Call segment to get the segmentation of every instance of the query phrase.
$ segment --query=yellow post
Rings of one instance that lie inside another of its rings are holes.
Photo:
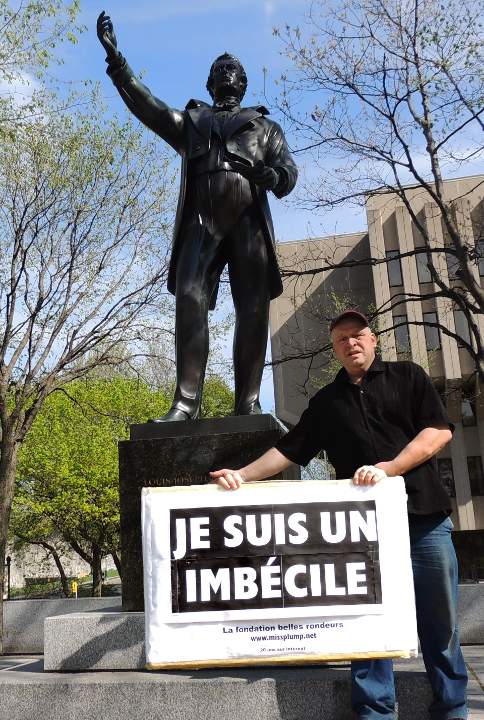
[[[75,598],[77,599],[78,588],[78,584],[77,581],[72,581],[71,584],[71,590]]]

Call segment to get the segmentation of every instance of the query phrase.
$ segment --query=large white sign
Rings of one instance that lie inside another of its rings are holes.
[[[402,478],[390,478],[372,487],[357,487],[349,481],[277,482],[249,483],[234,492],[225,491],[215,485],[142,489],[142,516],[147,668],[155,668],[313,661],[363,657],[406,657],[416,654],[417,640],[405,490]]]

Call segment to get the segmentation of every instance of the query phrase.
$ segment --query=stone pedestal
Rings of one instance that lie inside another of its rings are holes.
[[[132,426],[130,440],[119,443],[121,546],[123,570],[123,611],[143,611],[143,573],[141,539],[141,488],[146,487],[168,487],[178,485],[207,484],[210,480],[209,471],[225,467],[238,468],[254,460],[274,445],[285,432],[272,415],[253,415],[168,423],[150,423]],[[297,468],[290,473],[293,479],[299,477]]]

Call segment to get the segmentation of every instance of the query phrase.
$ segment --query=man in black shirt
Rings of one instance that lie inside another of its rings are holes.
[[[421,367],[411,362],[384,362],[375,357],[377,340],[365,316],[354,310],[348,310],[332,321],[330,328],[334,354],[343,366],[333,382],[320,390],[310,401],[298,424],[271,449],[257,460],[237,471],[224,469],[211,473],[213,480],[226,489],[237,489],[243,482],[259,480],[278,474],[293,462],[304,465],[322,450],[326,451],[339,479],[351,478],[356,485],[372,485],[387,476],[404,476],[408,497],[409,527],[416,600],[417,624],[422,653],[433,692],[433,702],[429,710],[435,720],[467,718],[466,695],[467,675],[459,643],[456,616],[458,575],[456,558],[451,539],[450,501],[439,480],[435,455],[451,440],[453,427],[430,380]],[[396,717],[392,660],[366,660],[352,663],[352,707],[357,717],[363,720],[392,720]]]

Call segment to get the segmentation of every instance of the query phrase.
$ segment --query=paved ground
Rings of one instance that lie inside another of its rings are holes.
[[[468,696],[468,703],[470,715],[468,720],[484,720],[484,646],[480,645],[470,645],[462,647],[469,675]],[[420,657],[419,659],[396,663],[396,669],[406,669],[423,670],[423,664]]]
[[[469,687],[469,704],[471,716],[471,720],[484,720],[484,646],[468,646],[464,648],[464,653],[471,681]]]
[[[59,673],[43,673],[43,656],[36,656],[0,656],[0,684],[8,679],[8,683],[29,684],[50,683],[65,681],[67,675]],[[484,646],[464,646],[464,654],[469,672],[469,698],[470,720],[484,720]],[[101,673],[68,673],[69,681],[73,682],[77,676],[85,681],[87,675],[92,680],[96,679],[110,681],[118,677],[121,683],[127,680],[127,672],[105,672]],[[423,667],[420,659],[396,663],[396,668],[398,672],[423,671]],[[137,677],[142,682],[149,682],[150,674],[145,672],[130,672],[129,674],[133,679]]]

